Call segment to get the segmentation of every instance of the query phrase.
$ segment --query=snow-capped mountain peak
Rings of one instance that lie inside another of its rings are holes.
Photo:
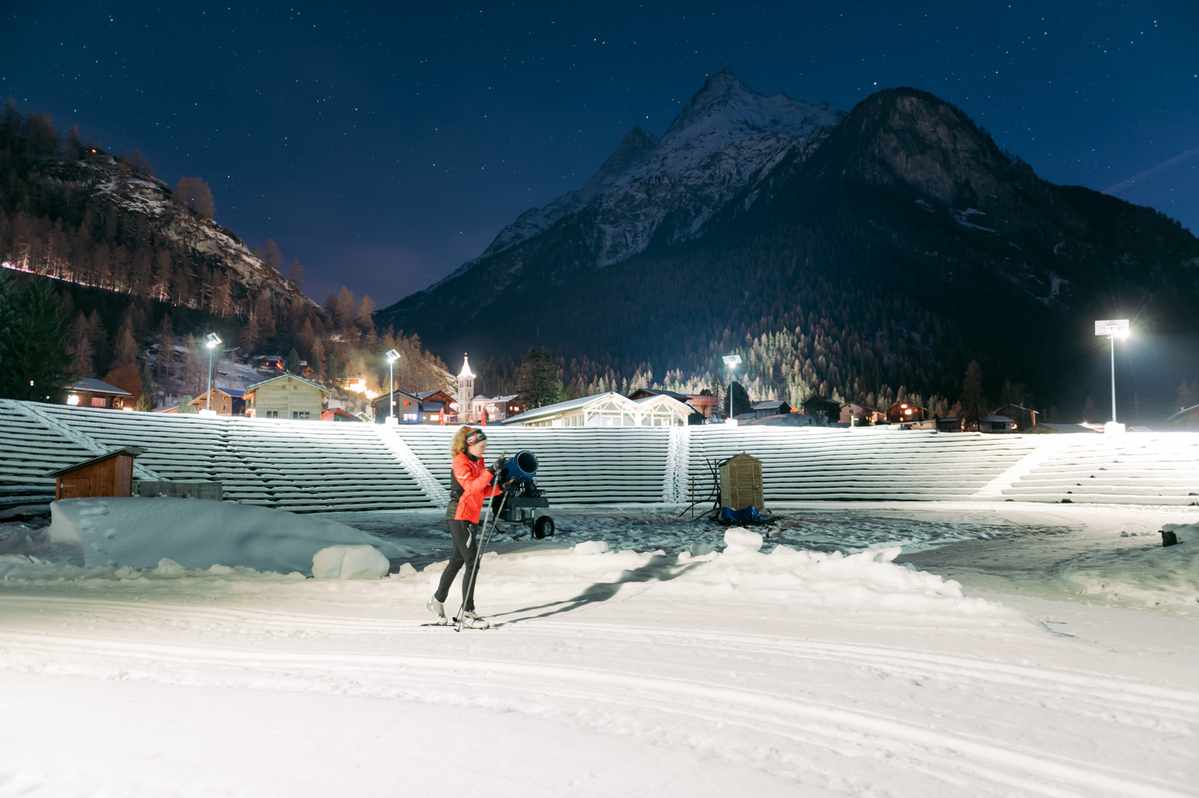
[[[643,251],[656,236],[671,242],[693,238],[721,207],[770,166],[795,149],[809,150],[842,116],[826,106],[802,103],[781,94],[762,95],[747,87],[728,69],[710,74],[701,88],[693,95],[660,140],[639,128],[632,129],[584,186],[559,197],[543,207],[526,211],[498,235],[479,260],[492,256],[531,239],[571,216],[588,211],[588,229],[584,234],[595,257],[594,265],[610,265]],[[668,219],[670,230],[660,230]]]

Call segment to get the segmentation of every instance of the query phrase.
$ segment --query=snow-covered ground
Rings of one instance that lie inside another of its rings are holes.
[[[0,556],[0,759],[0,795],[394,795],[449,791],[461,795],[1196,795],[1199,782],[1199,606],[1187,602],[1199,581],[1199,530],[1181,530],[1182,546],[1160,548],[1161,525],[1199,521],[1197,512],[990,503],[789,507],[759,550],[753,534],[731,538],[660,511],[556,512],[562,532],[550,545],[511,540],[483,561],[477,603],[497,626],[486,632],[425,626],[424,604],[443,566],[444,536],[435,513],[346,515],[337,518],[421,554],[382,581],[328,581],[230,568],[86,568]]]

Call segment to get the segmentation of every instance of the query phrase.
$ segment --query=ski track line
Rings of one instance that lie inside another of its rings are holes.
[[[549,628],[518,629],[519,633],[543,637],[554,637],[553,629],[600,631],[614,637],[644,636],[658,641],[665,636],[689,642],[706,641],[724,651],[737,646],[746,653],[780,653],[809,660],[832,659],[843,660],[902,673],[902,664],[926,673],[1004,684],[1028,685],[1029,680],[1046,683],[1041,689],[1092,697],[1102,690],[1105,700],[1121,700],[1142,711],[1147,704],[1199,720],[1199,693],[1115,679],[1103,674],[1012,665],[976,658],[917,652],[904,649],[855,644],[808,641],[793,642],[762,635],[729,634],[694,630],[556,621]],[[90,601],[55,597],[39,598],[22,596],[9,598],[41,604],[48,602],[85,611],[101,607],[146,615],[159,614],[175,625],[190,619],[210,618],[233,623],[268,620],[278,626],[311,630],[318,626],[340,632],[424,634],[428,632],[403,621],[254,610],[106,600]],[[121,620],[132,620],[127,613]]]
[[[853,782],[853,794],[875,794],[876,785],[840,772],[815,767],[808,756],[787,753],[773,748],[767,750],[791,769],[766,768],[756,740],[741,744],[749,750],[731,756],[729,742],[698,741],[692,734],[662,724],[630,730],[625,723],[616,728],[603,716],[594,717],[595,694],[539,686],[531,698],[573,699],[588,706],[583,710],[567,711],[556,705],[547,708],[544,714],[573,720],[601,733],[613,733],[647,739],[651,745],[662,745],[664,741],[675,741],[690,748],[707,750],[724,759],[797,781],[818,779],[824,789],[835,789],[846,781]],[[704,722],[718,728],[737,727],[747,732],[746,741],[765,731],[792,742],[823,750],[832,755],[845,757],[845,748],[837,743],[850,743],[861,749],[862,755],[879,759],[880,741],[857,734],[825,727],[816,730],[742,710],[730,710],[718,715],[695,709],[687,710],[649,694],[634,700],[604,695],[601,699],[605,705],[627,707],[634,715],[651,710]],[[535,716],[542,714],[518,702],[476,701],[440,695],[441,702],[431,697],[445,690],[445,676],[421,677],[406,672],[403,687],[371,692],[370,696],[409,700],[432,705],[442,703],[514,711]],[[1054,797],[1078,795],[971,763],[963,772],[968,776],[983,776],[995,782]],[[885,758],[897,756],[906,768],[920,772],[935,782],[951,782],[965,788],[970,779],[951,778],[944,763],[930,759],[913,759],[893,744]],[[497,693],[496,681],[466,680],[458,676],[453,684],[459,687],[472,687],[483,695]],[[212,681],[165,681],[160,674],[144,673],[145,680],[187,686],[212,686]],[[54,674],[96,676],[75,665]],[[109,678],[127,680],[138,675],[122,669]],[[525,688],[524,679],[501,688],[514,691]],[[288,683],[293,689],[312,690],[309,682],[300,687],[293,680]],[[414,691],[414,685],[430,684],[433,690]],[[378,668],[353,668],[378,675]],[[245,683],[221,684],[245,689]],[[308,670],[317,670],[319,666],[301,665]],[[895,762],[880,763],[889,770]],[[353,690],[339,692],[356,694]]]
[[[820,734],[838,741],[855,745],[865,754],[877,758],[877,750],[882,743],[889,742],[891,754],[903,760],[905,767],[921,772],[935,781],[952,781],[945,772],[946,764],[935,755],[913,760],[907,752],[912,746],[906,743],[899,745],[894,740],[886,741],[860,733],[831,729],[826,725],[799,725],[780,718],[763,717],[759,711],[739,710],[726,707],[723,714],[715,715],[697,710],[686,711],[673,703],[665,703],[650,693],[639,697],[636,701],[616,699],[605,693],[597,698],[605,704],[629,707],[638,713],[651,707],[662,713],[682,716],[705,721],[716,726],[738,726],[753,734],[763,732],[763,726],[776,727],[771,733],[794,742],[811,745],[844,757],[844,749],[828,742],[813,738],[811,734]],[[699,743],[692,736],[659,726],[639,734],[628,731],[622,732],[660,742],[664,736],[672,736],[690,747],[705,748],[726,759],[764,769],[776,775],[799,780],[798,772],[763,768],[762,756],[729,756],[727,743]],[[968,776],[983,776],[997,783],[1052,797],[1077,796],[1078,794],[972,762],[962,771]],[[438,694],[438,690],[412,692],[412,683],[427,683],[444,692],[445,680],[443,675],[421,679],[408,673],[405,688],[388,690],[383,696],[437,704],[429,696]],[[825,785],[830,787],[849,778],[835,771],[818,770],[803,759],[771,749],[773,753],[789,765],[805,773],[818,774]],[[594,706],[597,695],[539,687],[533,695],[538,699],[547,696],[575,699]],[[471,685],[482,694],[494,693],[498,690],[494,679],[483,681],[468,681],[458,677],[454,684],[460,686]],[[526,705],[489,701],[476,702],[487,708],[513,710],[536,715]],[[324,666],[297,662],[291,667],[328,674]],[[349,666],[340,670],[363,671],[376,677],[382,672],[377,667]],[[140,677],[160,683],[178,683],[162,679],[161,673],[146,671]],[[612,733],[611,724],[593,721],[586,724],[602,732]],[[119,669],[114,677],[124,680],[138,676],[137,672]],[[502,689],[514,691],[524,688],[526,680],[518,679]],[[552,708],[549,713],[579,720],[578,715]],[[195,664],[198,660],[189,657],[170,660],[182,665]],[[182,683],[188,686],[212,684],[210,679]],[[298,688],[293,677],[288,683],[295,689],[313,689],[305,682],[303,688]],[[470,705],[470,701],[446,699],[451,703]],[[78,675],[88,675],[87,671],[69,667],[65,671],[79,670]],[[729,712],[744,721],[731,721]],[[246,687],[243,681],[229,686]],[[369,694],[378,698],[381,694],[376,690]],[[280,684],[274,683],[270,687],[280,690]],[[209,660],[227,665],[229,661]],[[870,788],[874,785],[862,785],[860,789]],[[750,745],[750,751],[756,751],[756,746]],[[957,779],[964,786],[968,782]]]
[[[958,733],[939,732],[885,717],[827,705],[805,704],[765,691],[731,688],[719,683],[598,671],[579,667],[438,657],[395,655],[344,655],[248,652],[145,643],[135,644],[87,641],[87,654],[105,653],[110,656],[140,656],[154,661],[193,664],[197,661],[229,665],[290,664],[294,667],[350,666],[404,667],[444,674],[449,670],[506,675],[523,683],[530,677],[540,677],[537,684],[555,684],[563,680],[643,693],[666,692],[678,698],[710,702],[715,698],[757,716],[773,713],[805,719],[813,729],[830,723],[870,739],[880,737],[935,751],[946,750],[971,759],[986,769],[1014,770],[1031,779],[1052,779],[1117,795],[1162,798],[1178,798],[1185,794],[1145,783],[1143,778],[1133,781],[1118,774],[1101,772],[1097,764],[1077,762],[1048,754],[1037,755]],[[43,635],[5,634],[0,637],[16,642],[79,651],[79,639]]]

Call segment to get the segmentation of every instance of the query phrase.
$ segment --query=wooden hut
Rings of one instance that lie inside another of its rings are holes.
[[[127,497],[132,495],[134,458],[146,451],[138,447],[123,447],[50,473],[56,480],[55,499],[61,499],[108,496]]]
[[[760,512],[765,511],[761,461],[749,454],[741,453],[723,462],[719,469],[721,505],[738,511],[753,505]]]

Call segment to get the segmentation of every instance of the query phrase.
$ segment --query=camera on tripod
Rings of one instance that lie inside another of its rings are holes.
[[[530,527],[533,538],[540,539],[554,535],[555,525],[553,518],[543,511],[550,505],[544,493],[536,484],[535,478],[538,468],[538,460],[530,450],[521,450],[511,457],[502,457],[497,460],[494,469],[497,484],[503,489],[503,494],[493,498],[493,509],[498,509],[500,520],[524,524]]]

